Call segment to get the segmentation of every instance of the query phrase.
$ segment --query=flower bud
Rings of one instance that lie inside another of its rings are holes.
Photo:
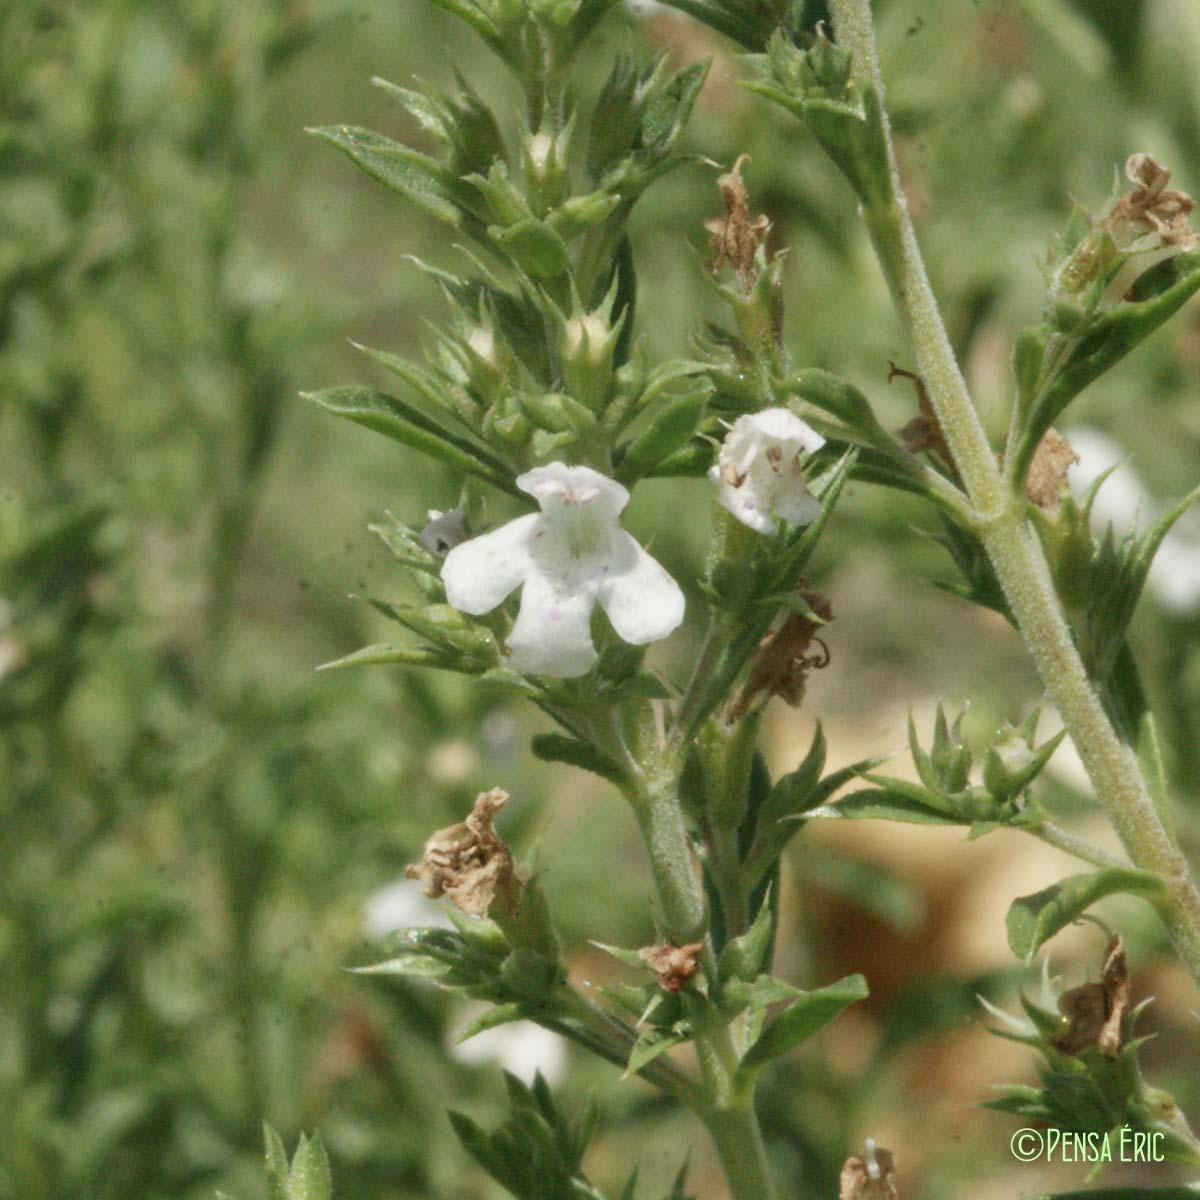
[[[506,346],[497,339],[492,329],[481,325],[470,333],[463,347],[467,361],[468,374],[467,387],[486,407],[490,407],[505,391],[513,373],[513,359]]]
[[[608,397],[612,379],[613,354],[621,323],[614,327],[598,312],[571,316],[563,326],[560,341],[564,377],[570,392],[582,403],[594,411],[603,407]]]
[[[569,145],[573,122],[568,122],[567,126],[556,133],[540,131],[526,134],[522,142],[521,155],[527,189],[531,206],[537,215],[543,216],[564,200]]]

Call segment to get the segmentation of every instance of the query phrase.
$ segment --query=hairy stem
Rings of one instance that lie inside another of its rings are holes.
[[[684,824],[677,787],[673,778],[652,780],[637,800],[636,810],[652,869],[667,936],[677,944],[693,942],[703,934],[706,917],[705,899],[693,862],[691,846]]]
[[[1038,826],[1031,828],[1030,832],[1044,842],[1093,865],[1103,868],[1113,867],[1128,868],[1132,865],[1127,861],[1087,842],[1052,822],[1047,821]]]
[[[1166,888],[1160,906],[1180,956],[1200,983],[1200,895],[1188,866],[1158,814],[1132,750],[1119,738],[1085,669],[1061,609],[1041,546],[1024,519],[1023,502],[1003,478],[952,350],[925,269],[898,174],[885,108],[883,122],[894,189],[891,200],[863,209],[866,223],[911,341],[919,369],[959,473],[975,509],[974,525],[1045,685],[1069,731],[1098,796],[1133,862],[1160,875]],[[851,52],[854,76],[861,87],[874,88],[883,105],[883,89],[869,0],[829,0],[837,41]]]
[[[775,1192],[767,1168],[765,1149],[760,1128],[752,1103],[743,1106],[710,1110],[703,1118],[716,1146],[729,1188],[731,1200],[774,1200]]]

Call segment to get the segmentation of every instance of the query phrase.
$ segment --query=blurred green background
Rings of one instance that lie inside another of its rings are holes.
[[[571,1105],[596,1088],[603,1120],[590,1168],[599,1186],[616,1190],[635,1161],[660,1191],[690,1151],[701,1200],[724,1194],[700,1130],[641,1085],[518,1029],[452,1059],[446,1048],[468,1011],[420,987],[353,978],[342,968],[377,956],[383,929],[439,914],[396,883],[430,831],[462,817],[476,789],[502,784],[514,795],[503,831],[522,852],[535,844],[577,977],[598,980],[612,971],[586,940],[643,945],[653,933],[634,826],[618,797],[588,777],[533,762],[525,743],[537,719],[457,680],[400,669],[314,675],[313,667],[381,636],[365,597],[395,598],[400,572],[365,526],[388,509],[407,522],[454,503],[458,484],[416,456],[307,407],[297,392],[372,377],[346,338],[412,353],[443,312],[436,289],[404,256],[452,268],[457,255],[447,236],[301,130],[343,120],[426,146],[419,129],[367,83],[372,75],[446,85],[456,63],[501,113],[516,101],[480,43],[417,0],[7,0],[0,16],[0,1200],[177,1200],[262,1197],[259,1122],[323,1131],[343,1198],[496,1197],[454,1142],[443,1110],[460,1106],[486,1124],[504,1111],[499,1068],[544,1065]],[[762,1112],[785,1196],[833,1198],[840,1161],[870,1133],[897,1152],[905,1197],[1008,1197],[1082,1179],[1012,1160],[1010,1119],[978,1109],[991,1083],[1031,1077],[1029,1056],[974,1026],[978,991],[1011,1008],[1023,979],[1003,941],[1006,902],[1067,872],[1062,856],[1006,832],[964,847],[957,833],[857,824],[806,830],[789,858],[781,972],[803,986],[862,969],[873,995],[770,1077]],[[1038,263],[1075,199],[1099,209],[1128,153],[1146,149],[1174,167],[1178,186],[1200,191],[1200,7],[1192,0],[887,0],[878,4],[885,71],[913,208],[955,340],[989,424],[1004,428],[1011,337],[1041,309]],[[700,278],[703,220],[721,211],[714,168],[748,152],[751,202],[773,218],[773,245],[787,248],[787,343],[796,364],[827,366],[863,386],[893,428],[914,412],[911,392],[886,383],[889,360],[912,364],[845,187],[796,122],[737,88],[738,67],[716,36],[668,10],[639,8],[610,17],[579,72],[585,107],[612,54],[667,47],[678,63],[715,58],[688,137],[697,161],[656,186],[633,218],[640,282],[638,332],[654,354],[677,354],[713,307]],[[772,712],[771,758],[790,768],[823,716],[835,765],[901,746],[908,705],[927,723],[934,698],[969,702],[978,736],[1036,703],[1039,688],[1017,640],[1003,626],[930,586],[951,571],[919,504],[857,486],[822,545],[817,584],[834,598],[833,659],[800,709]],[[1080,400],[1065,431],[1097,453],[1130,458],[1110,508],[1118,521],[1149,514],[1200,482],[1200,307],[1195,304]],[[1183,522],[1134,633],[1164,723],[1169,761],[1193,850],[1200,819],[1200,533]],[[1136,998],[1154,993],[1150,1076],[1200,1116],[1200,1062],[1191,992],[1150,919],[1132,903],[1111,910],[1132,943]],[[655,481],[638,491],[629,524],[681,580],[696,580],[708,524],[704,482]],[[1083,932],[1052,945],[1056,967],[1076,981],[1100,953],[1098,934]],[[658,649],[664,670],[684,672],[696,629]],[[1052,786],[1073,797],[1082,781],[1063,751]]]

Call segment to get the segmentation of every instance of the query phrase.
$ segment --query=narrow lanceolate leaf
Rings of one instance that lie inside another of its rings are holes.
[[[851,1004],[868,996],[868,989],[864,976],[855,974],[827,987],[805,993],[770,1023],[744,1056],[738,1074],[746,1082],[771,1061],[813,1036]]]
[[[671,399],[655,414],[648,427],[627,444],[616,473],[618,479],[627,484],[644,475],[651,474],[658,465],[689,442],[703,417],[706,404],[712,390],[706,383],[683,395]]]
[[[877,419],[866,396],[856,387],[828,372],[815,368],[798,371],[776,389],[785,404],[788,397],[794,395],[835,417],[850,430],[871,444],[887,444],[892,440]]]
[[[960,824],[961,818],[941,811],[911,796],[891,789],[875,788],[862,790],[817,809],[808,815],[814,818],[877,819],[920,824]]]
[[[407,647],[384,643],[378,643],[366,647],[338,659],[319,665],[318,670],[338,670],[349,667],[381,665],[409,665],[470,673],[475,667],[471,660],[429,647]]]
[[[487,235],[519,266],[535,279],[555,279],[568,272],[570,264],[567,248],[561,236],[550,226],[533,218],[525,218],[507,227],[489,226]]]
[[[416,951],[404,951],[397,956],[380,963],[352,969],[354,974],[375,975],[394,975],[417,979],[438,980],[447,975],[451,969],[449,964],[429,955]]]
[[[664,1030],[651,1026],[644,1026],[631,1052],[625,1072],[627,1076],[636,1074],[666,1051],[688,1040],[688,1035],[677,1029]]]
[[[365,173],[403,196],[424,212],[457,228],[464,225],[464,202],[469,199],[462,184],[451,172],[431,158],[372,131],[352,126],[339,125],[313,128],[310,132],[335,146],[353,160]]]
[[[364,387],[348,386],[301,394],[329,411],[420,451],[462,472],[473,475],[515,495],[519,495],[514,482],[504,465],[488,451],[445,429],[415,408],[389,395]]]
[[[1152,898],[1163,890],[1161,879],[1152,873],[1131,868],[1114,867],[1091,873],[1071,876],[1036,893],[1017,899],[1010,908],[1006,921],[1010,949],[1018,956],[1030,962],[1042,944],[1064,927],[1078,918],[1094,903],[1111,894],[1126,893]]]
[[[770,945],[773,929],[771,906],[769,902],[764,901],[751,928],[744,933],[728,942],[721,950],[718,967],[721,981],[738,980],[749,982],[755,980],[763,968]]]
[[[511,1002],[493,1006],[469,1022],[454,1038],[454,1045],[460,1045],[479,1034],[491,1029],[523,1019],[524,1011],[519,1003]]]
[[[263,1131],[266,1166],[268,1178],[268,1200],[287,1200],[288,1161],[285,1148],[279,1135],[272,1126],[264,1122]]]
[[[545,761],[563,762],[592,772],[619,785],[625,782],[624,772],[618,764],[591,745],[581,740],[557,733],[534,736],[531,747],[535,756]]]
[[[353,346],[368,357],[405,381],[420,396],[434,406],[450,414],[457,420],[462,420],[462,415],[441,383],[429,372],[398,355],[351,342]]]

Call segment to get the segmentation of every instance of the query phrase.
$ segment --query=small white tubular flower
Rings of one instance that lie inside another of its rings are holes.
[[[820,512],[820,504],[810,491],[800,471],[798,459],[801,453],[812,453],[824,446],[824,438],[784,407],[775,407],[741,417],[732,425],[721,448],[718,463],[710,470],[710,479],[719,487],[719,502],[741,522],[758,532],[766,534],[774,531],[777,518],[797,527],[812,522]]]
[[[619,637],[638,646],[666,637],[683,621],[684,597],[676,582],[617,522],[630,496],[622,485],[588,467],[570,467],[558,462],[529,471],[517,479],[517,486],[536,499],[541,509],[451,549],[441,570],[448,602],[461,611],[478,616],[495,608],[518,587],[522,588],[519,614],[507,642],[513,668],[529,673],[571,678],[586,673],[598,658],[590,633],[590,616],[596,603],[604,609]]]

